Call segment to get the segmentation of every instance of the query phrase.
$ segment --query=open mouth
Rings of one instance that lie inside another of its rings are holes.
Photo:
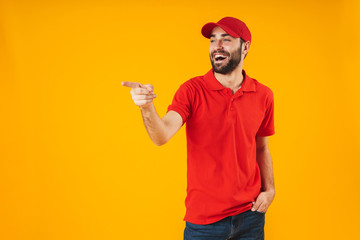
[[[226,55],[220,54],[215,54],[213,55],[214,57],[215,62],[220,62],[224,61],[227,57]]]

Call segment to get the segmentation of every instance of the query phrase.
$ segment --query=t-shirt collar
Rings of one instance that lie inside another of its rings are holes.
[[[215,78],[213,71],[213,69],[210,69],[204,76],[205,83],[206,87],[210,90],[220,90],[225,89],[225,87],[221,85],[219,81]],[[245,71],[246,70],[242,70],[243,76],[245,76],[245,77],[242,84],[240,89],[244,92],[249,91],[256,91],[256,87],[253,79],[248,76]]]

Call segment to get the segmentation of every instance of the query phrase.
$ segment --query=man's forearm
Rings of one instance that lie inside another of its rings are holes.
[[[133,100],[136,105],[140,107],[145,127],[151,139],[155,144],[159,146],[166,143],[175,133],[179,130],[183,123],[182,118],[178,112],[172,111],[167,112],[163,118],[159,117],[153,104],[153,100],[156,96],[153,91],[154,87],[150,84],[144,85],[140,83],[134,82],[128,82],[126,81],[121,83],[123,86],[131,88],[130,92]]]
[[[257,161],[260,169],[262,186],[262,191],[273,191],[275,192],[273,169],[272,159],[270,153],[268,149],[262,149],[257,151]]]
[[[168,134],[166,130],[166,126],[156,111],[156,110],[153,104],[152,103],[145,107],[141,107],[141,111],[144,124],[150,138],[155,144],[159,146],[167,142],[168,141],[167,136]]]

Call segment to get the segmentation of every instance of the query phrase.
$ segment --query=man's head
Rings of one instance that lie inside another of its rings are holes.
[[[211,63],[215,72],[223,74],[227,74],[233,71],[246,56],[249,49],[250,44],[251,40],[251,35],[249,30],[245,24],[241,21],[235,18],[230,17],[226,17],[215,23],[208,23],[204,25],[201,32],[206,38],[210,38],[210,57]]]

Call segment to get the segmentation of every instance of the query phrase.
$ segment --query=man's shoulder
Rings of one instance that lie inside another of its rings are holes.
[[[196,89],[200,89],[204,87],[205,87],[204,82],[204,77],[203,75],[201,76],[196,76],[189,79],[181,84],[181,87]]]
[[[256,91],[260,93],[268,94],[272,95],[273,93],[270,87],[266,86],[265,84],[261,83],[257,80],[253,78],[250,78],[253,80],[256,87]]]

